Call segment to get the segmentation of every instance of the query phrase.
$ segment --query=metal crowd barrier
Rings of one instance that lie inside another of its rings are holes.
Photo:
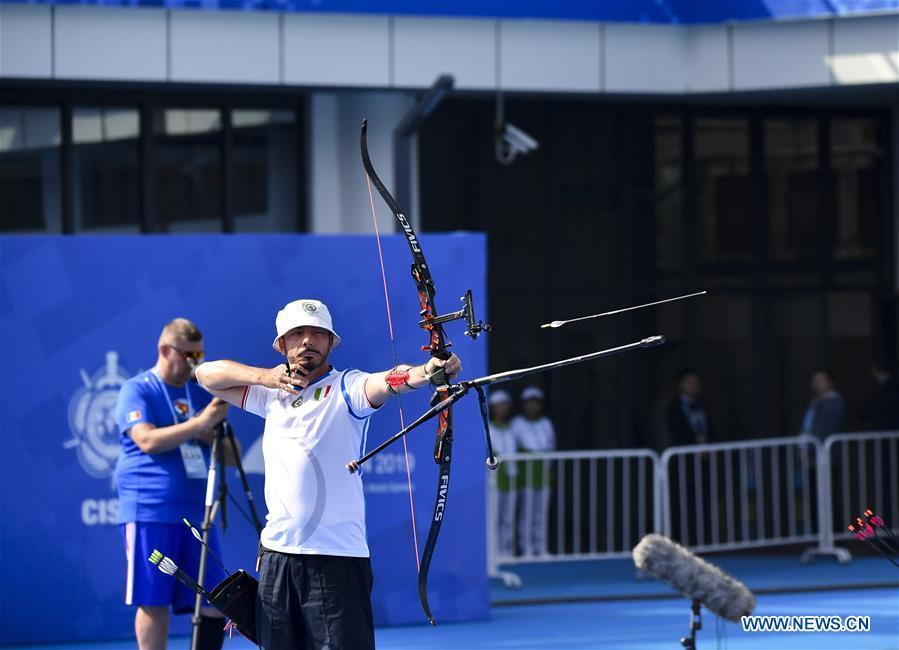
[[[823,443],[819,461],[821,474],[827,478],[829,494],[824,494],[819,508],[829,516],[829,525],[821,530],[821,547],[826,550],[833,548],[834,540],[853,538],[847,527],[866,509],[871,508],[895,529],[899,527],[899,431],[888,432],[846,433],[829,436]]]
[[[660,529],[662,519],[658,494],[659,456],[650,449],[575,451],[506,454],[501,457],[500,470],[489,473],[487,518],[489,575],[501,578],[509,585],[521,584],[514,573],[500,571],[498,566],[549,561],[567,561],[629,557],[633,546],[646,534]]]
[[[728,550],[817,541],[819,531],[817,463],[820,441],[807,435],[736,442],[670,447],[661,456],[660,491],[663,496],[664,534],[698,552]]]
[[[521,585],[518,576],[498,567],[535,562],[622,558],[630,556],[632,547],[647,533],[659,531],[699,553],[804,543],[816,543],[801,555],[804,562],[819,554],[834,555],[842,564],[851,560],[849,550],[835,546],[835,541],[852,538],[847,526],[867,508],[871,508],[895,528],[899,525],[899,432],[840,433],[821,441],[809,435],[668,448],[662,455],[643,449],[506,454],[501,459],[501,470],[488,473],[488,572],[511,586]]]

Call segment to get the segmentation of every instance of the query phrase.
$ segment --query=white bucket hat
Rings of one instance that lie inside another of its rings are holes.
[[[493,406],[504,403],[512,403],[512,398],[507,391],[500,389],[496,389],[498,390],[491,391],[488,400],[488,405]]]
[[[333,328],[331,315],[326,305],[319,300],[303,299],[291,302],[278,312],[275,323],[277,334],[273,342],[272,346],[275,351],[283,354],[278,345],[279,339],[292,329],[304,326],[310,326],[322,328],[330,332],[334,337],[333,349],[339,344],[340,338]]]
[[[530,399],[536,399],[542,401],[544,400],[544,394],[542,390],[538,387],[534,386],[529,386],[522,391],[521,396],[522,401]]]

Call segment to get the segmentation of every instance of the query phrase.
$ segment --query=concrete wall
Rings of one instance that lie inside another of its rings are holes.
[[[359,135],[362,117],[369,119],[368,144],[373,166],[388,189],[394,192],[396,185],[393,170],[392,130],[414,102],[413,96],[394,92],[360,91],[356,92],[316,92],[311,96],[309,122],[311,151],[309,158],[316,163],[310,166],[310,231],[318,233],[373,233],[370,200],[359,150]],[[374,200],[380,231],[393,232],[397,221],[374,189]],[[417,226],[418,208],[412,205],[403,207]]]
[[[644,24],[403,17],[265,12],[248,12],[50,5],[0,4],[0,77],[199,82],[366,88],[423,88],[444,72],[455,75],[460,90],[502,89],[537,92],[618,93],[692,93],[877,83],[899,83],[899,14],[839,19],[684,26]]]

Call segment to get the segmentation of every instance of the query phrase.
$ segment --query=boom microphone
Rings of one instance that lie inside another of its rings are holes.
[[[750,614],[755,606],[755,597],[747,587],[715,566],[696,556],[687,549],[664,536],[657,534],[650,534],[645,536],[633,550],[633,556],[636,567],[665,582],[691,600],[700,601],[707,609],[728,620],[735,622],[742,616]]]

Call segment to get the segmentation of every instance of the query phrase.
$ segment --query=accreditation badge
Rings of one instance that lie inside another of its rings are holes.
[[[208,469],[205,462],[201,448],[198,444],[191,442],[184,442],[179,447],[187,477],[193,479],[202,479],[207,477]]]

